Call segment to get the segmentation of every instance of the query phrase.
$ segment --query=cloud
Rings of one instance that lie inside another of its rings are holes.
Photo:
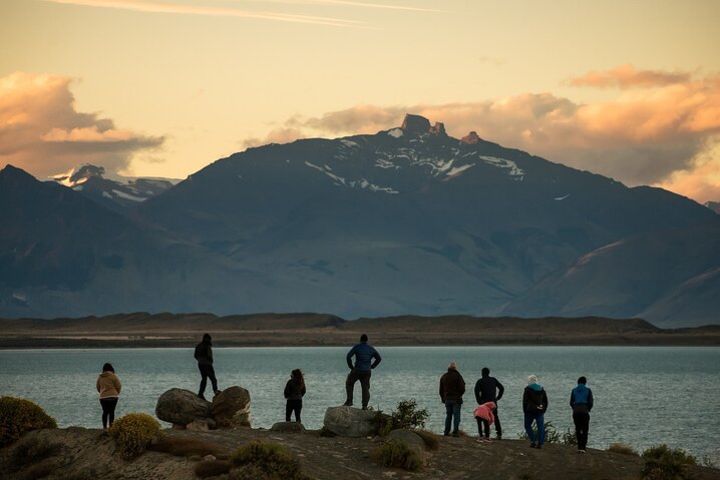
[[[163,144],[164,138],[145,136],[132,131],[117,129],[112,120],[100,117],[96,114],[75,111],[74,97],[70,90],[71,79],[65,76],[53,75],[42,75],[19,72],[0,78],[0,167],[9,163],[24,169],[41,178],[67,170],[81,163],[91,163],[103,166],[109,171],[125,169],[136,153],[158,149]]]
[[[691,165],[688,169],[675,172],[666,179],[658,184],[663,188],[680,193],[703,203],[710,201],[720,202],[720,141],[713,139],[706,148],[694,158]]]
[[[637,70],[633,65],[625,64],[606,71],[591,71],[583,75],[570,79],[569,85],[581,87],[614,88],[626,89],[629,88],[643,88],[663,86],[687,82],[692,78],[689,72],[669,72],[657,70]]]
[[[677,192],[701,199],[711,190],[698,188],[689,178],[697,180],[715,164],[697,160],[720,133],[720,77],[710,76],[704,78],[652,88],[622,92],[612,100],[582,103],[548,93],[528,93],[497,100],[451,103],[435,105],[423,104],[389,106],[361,105],[309,118],[295,116],[285,121],[281,128],[292,129],[286,132],[286,140],[309,136],[334,136],[357,133],[372,133],[399,125],[405,112],[418,113],[434,121],[443,121],[450,135],[459,137],[474,129],[483,138],[511,147],[515,147],[560,163],[610,176],[631,185],[646,184],[663,184]],[[720,179],[707,179],[708,185],[720,185]]]

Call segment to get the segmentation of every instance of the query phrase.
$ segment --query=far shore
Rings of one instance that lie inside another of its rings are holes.
[[[219,317],[211,314],[160,314],[135,313],[97,317],[45,319],[0,319],[0,349],[70,348],[172,348],[193,346],[204,332],[212,332],[218,347],[346,346],[356,341],[360,333],[368,333],[376,344],[387,346],[490,346],[494,345],[539,346],[720,346],[720,326],[673,329],[661,329],[641,319],[614,319],[595,317],[568,318],[556,317],[547,318],[477,317],[455,315],[434,317],[406,316],[367,318],[348,321],[332,315],[316,314],[258,314]]]

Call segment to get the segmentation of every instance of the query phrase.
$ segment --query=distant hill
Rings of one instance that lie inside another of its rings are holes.
[[[439,315],[464,313],[473,315],[642,317],[658,324],[678,326],[720,323],[715,314],[720,291],[712,273],[720,264],[717,236],[720,217],[702,205],[664,190],[647,187],[629,188],[611,179],[558,164],[481,139],[473,132],[460,140],[447,135],[443,125],[409,114],[402,126],[373,134],[331,139],[308,139],[253,148],[212,163],[183,181],[129,209],[103,205],[96,197],[92,217],[70,229],[76,209],[90,210],[82,191],[61,190],[66,207],[50,206],[49,186],[37,181],[32,190],[0,196],[0,208],[11,211],[30,200],[37,210],[4,217],[2,237],[11,233],[0,268],[0,316],[92,315],[124,311],[208,311],[218,314],[309,311],[332,312],[346,318],[408,314]],[[114,262],[111,276],[101,262],[111,254],[125,260]],[[53,275],[48,268],[61,258],[65,273]],[[40,229],[37,222],[48,223],[47,213],[58,227]],[[124,247],[121,242],[97,243],[106,237],[127,239]]]

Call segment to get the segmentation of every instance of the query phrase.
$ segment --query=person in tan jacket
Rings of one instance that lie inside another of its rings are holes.
[[[113,366],[109,363],[104,363],[102,372],[99,376],[96,383],[96,387],[99,394],[100,403],[102,408],[102,419],[103,429],[105,430],[113,424],[115,411],[121,390],[121,383],[119,379],[116,375]]]

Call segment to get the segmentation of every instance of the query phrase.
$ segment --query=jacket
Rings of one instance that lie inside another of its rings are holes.
[[[376,367],[382,360],[379,354],[375,348],[365,342],[357,344],[347,353],[346,360],[349,368],[362,372],[367,372]],[[353,367],[352,360],[353,355],[355,358],[355,364]]]
[[[301,400],[306,393],[306,389],[305,385],[291,378],[286,384],[284,391],[284,397],[289,400]]]
[[[213,363],[212,344],[209,342],[201,342],[195,347],[194,357],[200,365],[212,365]]]
[[[546,393],[544,389],[540,384],[529,384],[524,390],[523,399],[523,409],[524,413],[543,413],[547,411],[548,401]]]
[[[474,412],[474,416],[481,419],[486,420],[490,425],[494,424],[495,420],[495,416],[493,412],[497,405],[493,402],[487,402],[482,404],[475,408]]]
[[[113,372],[105,371],[100,374],[97,379],[96,386],[100,399],[109,398],[118,398],[121,391],[121,383],[118,377]]]
[[[481,405],[488,402],[496,402],[500,400],[504,393],[504,388],[502,384],[493,377],[487,376],[488,377],[483,377],[476,382],[474,390],[475,397],[478,404]]]
[[[458,403],[462,403],[462,397],[465,392],[465,383],[463,377],[456,369],[448,368],[448,371],[440,378],[439,393],[443,403],[450,401],[454,401]]]
[[[570,404],[574,413],[589,413],[593,406],[593,397],[592,390],[583,384],[579,384],[571,391]]]

